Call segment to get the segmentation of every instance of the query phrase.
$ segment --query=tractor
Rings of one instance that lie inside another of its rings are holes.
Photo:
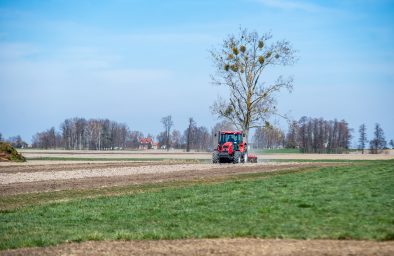
[[[215,133],[215,137],[218,137],[218,144],[216,149],[215,147],[212,157],[212,163],[244,163],[248,161],[247,148],[247,143],[242,140],[245,136],[242,131],[220,131],[217,133]]]

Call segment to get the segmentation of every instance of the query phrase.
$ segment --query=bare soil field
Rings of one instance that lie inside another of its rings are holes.
[[[176,159],[179,160],[210,160],[213,154],[206,152],[192,152],[188,153],[179,151],[169,151],[169,152],[160,150],[138,151],[84,151],[72,150],[68,151],[62,150],[19,150],[23,155],[29,159],[36,158],[43,158],[47,157],[52,158],[69,158],[87,159],[88,162],[92,162],[92,159],[104,159],[108,162],[111,159],[117,160],[122,159],[140,159],[145,161],[148,160],[165,160],[163,159],[172,160]],[[287,154],[257,154],[259,161],[278,159],[312,160],[379,160],[394,159],[394,150],[388,150],[381,154],[362,154],[358,152],[346,154],[301,154],[297,153]],[[44,162],[37,160],[33,161],[29,161],[32,163],[41,164]],[[76,163],[68,159],[67,163]]]
[[[385,160],[394,159],[394,151],[390,151],[386,154],[361,154],[357,153],[341,154],[297,154],[299,153],[292,154],[263,154],[257,155],[259,160],[259,161],[272,159],[277,160],[315,160]]]
[[[100,188],[114,186],[123,186],[135,184],[155,183],[162,182],[186,180],[216,179],[243,174],[262,172],[269,172],[282,171],[297,168],[332,165],[332,163],[288,163],[290,162],[278,163],[273,162],[265,163],[236,165],[230,164],[215,165],[211,164],[171,164],[120,162],[112,163],[95,163],[63,164],[38,165],[0,166],[0,194],[7,195],[26,193],[55,191],[64,190]]]
[[[28,158],[54,157],[65,158],[77,158],[84,159],[82,158],[93,159],[128,159],[176,159],[180,160],[185,159],[211,159],[211,153],[203,152],[189,152],[175,151],[156,150],[134,151],[119,150],[107,151],[78,150],[29,150],[19,150],[23,155]]]
[[[261,255],[283,256],[298,255],[303,256],[336,255],[340,256],[345,255],[357,255],[361,256],[378,255],[386,256],[394,255],[394,241],[383,242],[367,241],[325,240],[280,240],[264,239],[242,238],[234,239],[203,239],[140,241],[92,241],[80,243],[71,243],[45,248],[26,248],[14,250],[0,251],[0,255]]]

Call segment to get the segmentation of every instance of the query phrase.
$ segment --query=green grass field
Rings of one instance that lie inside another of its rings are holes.
[[[383,161],[357,162],[335,167],[318,168],[280,174],[251,175],[247,177],[212,183],[192,183],[181,186],[160,187],[141,189],[136,193],[112,196],[78,199],[69,201],[21,207],[2,211],[0,215],[0,249],[34,246],[45,246],[70,241],[101,240],[106,239],[167,239],[190,238],[243,237],[310,239],[349,239],[394,240],[394,160]]]
[[[350,163],[375,162],[378,160],[362,160],[342,159],[262,159],[258,161],[261,162],[290,162],[306,163],[310,162],[321,163]]]

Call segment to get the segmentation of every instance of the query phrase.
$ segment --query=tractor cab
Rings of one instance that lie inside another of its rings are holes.
[[[242,143],[243,141],[243,139],[242,134],[237,134],[231,133],[221,132],[219,138],[218,144],[221,145],[225,144],[226,142],[230,142],[234,144],[234,145],[238,145]]]

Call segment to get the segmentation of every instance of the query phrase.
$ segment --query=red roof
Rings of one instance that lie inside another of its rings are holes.
[[[141,143],[139,144],[153,144],[154,143],[152,139],[153,138],[141,138],[139,142]]]

